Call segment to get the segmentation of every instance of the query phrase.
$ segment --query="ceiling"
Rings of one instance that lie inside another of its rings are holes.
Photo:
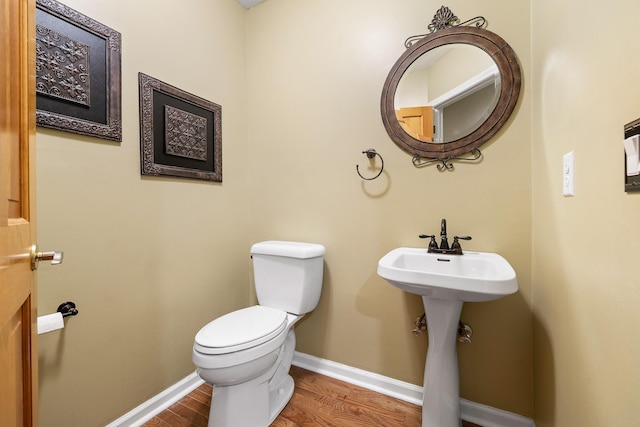
[[[237,0],[242,6],[248,9],[262,2],[264,0]]]

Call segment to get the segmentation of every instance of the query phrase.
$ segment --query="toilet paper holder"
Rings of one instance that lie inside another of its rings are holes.
[[[63,303],[59,305],[56,311],[61,313],[63,317],[65,317],[74,316],[78,314],[78,311],[76,307],[76,303],[68,301]]]

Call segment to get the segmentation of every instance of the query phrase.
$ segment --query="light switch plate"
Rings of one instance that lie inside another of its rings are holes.
[[[574,196],[574,151],[572,151],[563,155],[563,196]]]

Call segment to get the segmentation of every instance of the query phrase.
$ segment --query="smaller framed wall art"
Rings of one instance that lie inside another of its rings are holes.
[[[222,182],[222,151],[221,120],[222,106],[189,93],[142,73],[139,73],[140,123],[141,153],[141,171],[142,175],[167,176]]]

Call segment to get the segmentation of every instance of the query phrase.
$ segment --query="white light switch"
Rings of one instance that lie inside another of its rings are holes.
[[[572,151],[563,155],[563,196],[574,196],[574,151]]]

